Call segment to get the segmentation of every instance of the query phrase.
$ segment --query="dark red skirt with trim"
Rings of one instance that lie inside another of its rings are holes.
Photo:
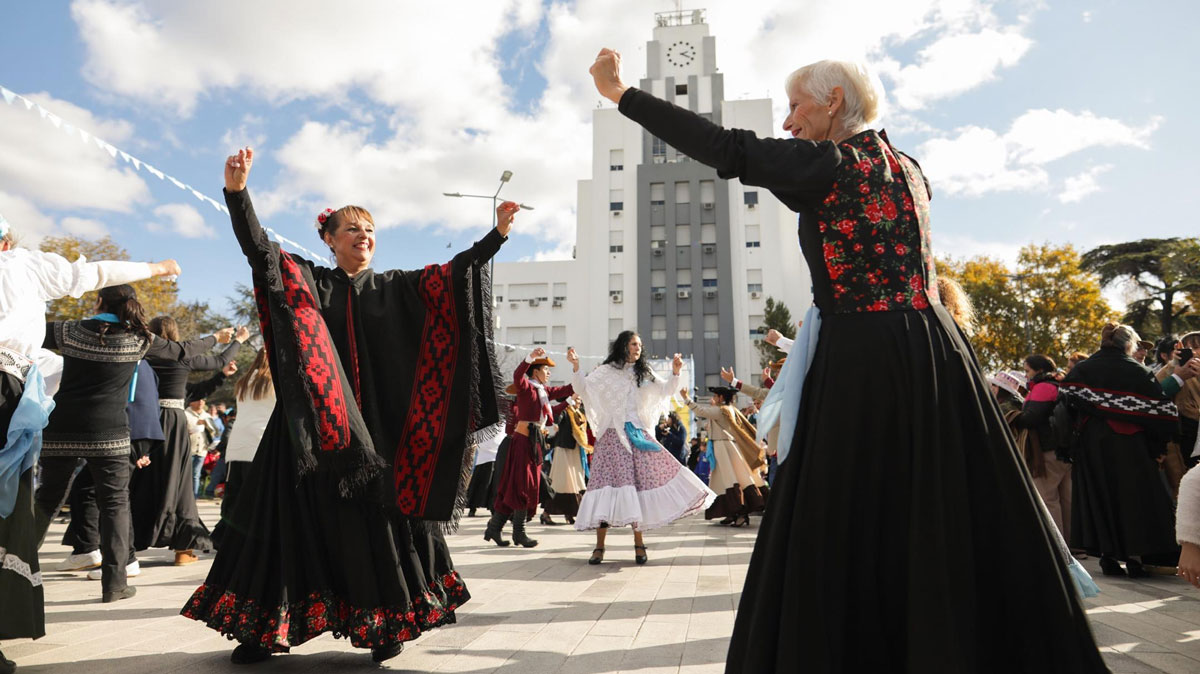
[[[498,486],[493,511],[506,515],[519,511],[530,513],[536,512],[540,499],[541,465],[538,452],[545,452],[545,443],[531,442],[530,437],[514,433],[510,438],[506,459]]]
[[[333,477],[316,471],[297,481],[287,430],[278,411],[270,421],[232,512],[223,521],[223,541],[205,582],[188,601],[181,614],[204,623],[232,639],[282,653],[325,632],[350,639],[355,647],[374,648],[412,640],[428,629],[455,622],[454,611],[471,597],[452,563],[444,537],[436,528],[412,521],[366,500],[339,499]]]

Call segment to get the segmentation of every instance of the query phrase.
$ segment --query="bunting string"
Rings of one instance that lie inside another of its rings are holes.
[[[106,152],[112,157],[132,166],[138,171],[144,170],[161,181],[167,182],[226,215],[230,214],[226,206],[147,162],[132,155],[88,131],[65,122],[62,118],[35,102],[0,85],[0,96],[9,106],[23,105],[27,111],[35,112],[45,121],[67,134]],[[326,256],[314,252],[280,234],[270,227],[264,227],[265,231],[279,243],[305,255],[311,259],[327,264],[332,264]]]

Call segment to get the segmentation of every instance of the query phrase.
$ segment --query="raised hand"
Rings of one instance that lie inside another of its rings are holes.
[[[688,389],[685,387],[680,389],[679,393],[681,397],[685,402],[690,400],[689,393]]]
[[[536,360],[545,357],[546,353],[545,349],[541,347],[537,347],[531,352],[530,357],[531,360]]]
[[[223,375],[227,377],[231,376],[237,372],[238,368],[236,361],[230,361],[221,371]]]
[[[229,327],[221,329],[214,333],[218,343],[221,344],[228,344],[232,339],[235,328]]]
[[[674,375],[679,375],[681,372],[683,364],[683,360],[681,354],[677,353],[673,355],[672,364],[672,371]]]
[[[250,336],[250,332],[246,326],[239,326],[236,331],[234,335],[233,339],[240,343],[244,343]]]
[[[236,192],[245,190],[249,173],[252,166],[254,151],[248,147],[239,150],[237,154],[229,156],[225,164],[224,176],[225,180],[225,189],[230,192]]]
[[[175,259],[170,259],[150,264],[152,276],[161,277],[165,277],[178,276],[181,272],[181,268]]]
[[[728,383],[732,384],[735,378],[733,368],[726,369],[722,367],[720,373],[721,379]]]
[[[781,333],[774,329],[769,329],[766,336],[764,341],[771,345],[777,345],[778,342],[782,335]]]
[[[621,79],[620,69],[621,57],[619,53],[607,48],[603,48],[588,71],[593,77],[596,88],[601,95],[618,104],[621,97],[628,88]]]
[[[502,236],[507,236],[511,229],[515,214],[520,210],[520,206],[516,203],[511,201],[505,201],[497,206],[497,224],[496,228]]]
[[[569,347],[567,351],[566,357],[568,361],[573,367],[573,371],[579,371],[580,360],[577,353],[573,347]]]

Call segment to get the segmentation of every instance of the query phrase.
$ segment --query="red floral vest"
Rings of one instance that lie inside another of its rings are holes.
[[[939,302],[929,229],[929,191],[919,166],[910,158],[891,147],[885,133],[871,130],[856,135],[838,145],[842,155],[831,190],[816,209],[816,217],[823,249],[823,258],[831,287],[834,306],[821,309],[833,313],[922,309]]]

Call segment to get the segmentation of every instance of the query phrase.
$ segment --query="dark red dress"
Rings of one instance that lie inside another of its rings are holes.
[[[514,371],[514,384],[516,389],[515,414],[516,423],[511,433],[505,461],[498,487],[493,511],[505,515],[515,512],[534,513],[538,507],[542,464],[547,447],[539,428],[533,427],[528,435],[517,434],[515,427],[533,422],[542,424],[554,419],[567,403],[553,406],[542,402],[536,387],[526,375],[530,366],[529,361],[523,361]],[[546,386],[545,390],[549,401],[564,401],[575,393],[571,385],[558,387]]]

